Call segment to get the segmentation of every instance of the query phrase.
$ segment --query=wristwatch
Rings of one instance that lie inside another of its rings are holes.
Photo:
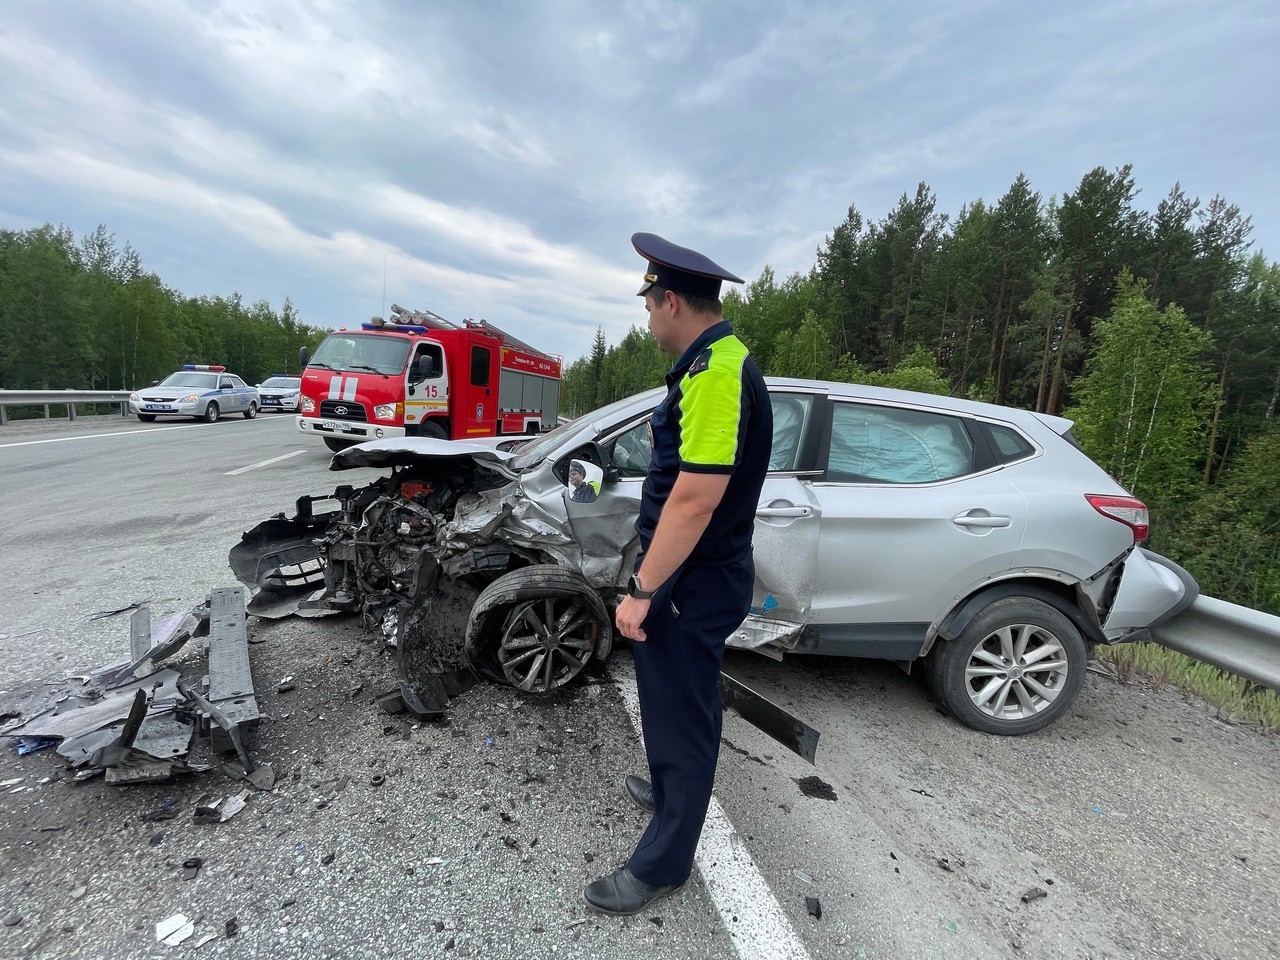
[[[656,591],[647,591],[643,589],[637,576],[633,574],[629,578],[627,585],[627,592],[628,596],[641,600],[650,600]]]

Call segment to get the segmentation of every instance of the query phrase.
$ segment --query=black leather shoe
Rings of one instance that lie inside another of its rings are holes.
[[[655,811],[655,805],[652,786],[650,782],[639,777],[630,775],[625,778],[625,785],[627,793],[634,803],[643,810],[651,814]]]
[[[584,891],[584,897],[589,909],[600,913],[622,916],[633,915],[643,910],[650,904],[681,889],[684,884],[656,886],[644,882],[635,877],[626,866],[589,884]]]

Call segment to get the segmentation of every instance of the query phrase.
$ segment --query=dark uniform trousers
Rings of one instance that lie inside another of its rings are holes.
[[[655,594],[643,626],[648,640],[632,644],[644,735],[654,793],[655,813],[630,860],[629,868],[637,878],[654,885],[681,884],[688,879],[711,796],[720,743],[723,708],[718,682],[726,640],[748,614],[754,580],[754,567],[749,549],[742,559],[723,565],[681,567]]]

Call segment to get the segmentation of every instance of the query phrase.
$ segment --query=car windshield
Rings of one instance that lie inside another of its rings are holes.
[[[173,373],[164,379],[159,386],[166,387],[189,387],[209,390],[218,389],[218,374],[183,371]]]
[[[399,374],[404,371],[410,348],[410,340],[406,337],[381,334],[358,334],[345,331],[328,335],[308,362],[309,366],[344,371],[350,370],[374,372],[389,375]]]
[[[608,419],[634,405],[639,395],[633,395],[590,412],[582,417],[559,426],[536,440],[522,444],[518,449],[518,455],[510,462],[510,466],[517,470],[523,470],[541,461],[567,437],[581,429],[584,424]]]
[[[260,387],[275,389],[300,389],[300,379],[289,377],[272,377],[261,383]]]

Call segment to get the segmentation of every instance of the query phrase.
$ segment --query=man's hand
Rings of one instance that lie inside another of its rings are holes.
[[[639,642],[644,642],[647,638],[642,626],[650,607],[650,600],[641,600],[627,595],[618,606],[615,619],[618,630],[624,637]]]

